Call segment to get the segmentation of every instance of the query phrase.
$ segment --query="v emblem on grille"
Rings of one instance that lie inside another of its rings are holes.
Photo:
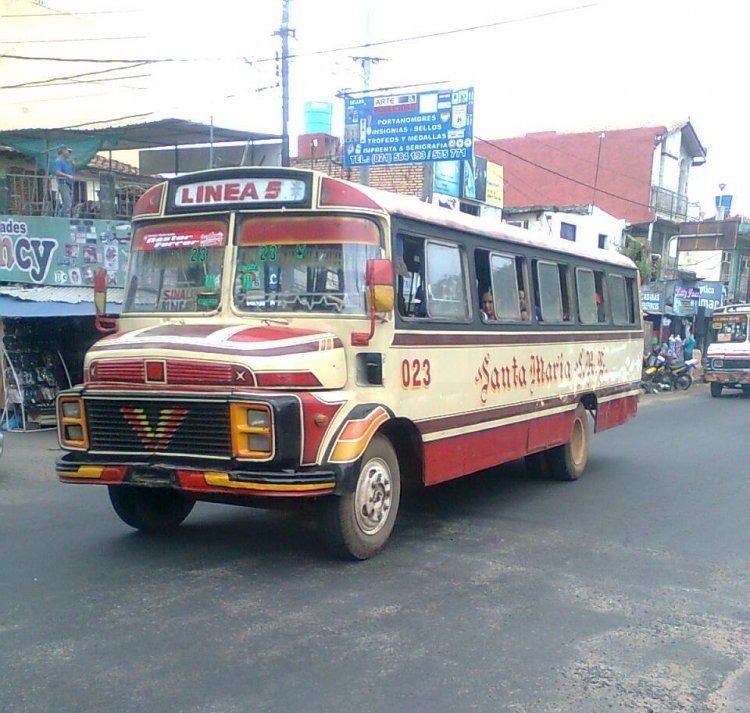
[[[155,425],[145,408],[133,407],[121,407],[121,412],[133,430],[138,436],[145,447],[151,450],[165,450],[176,431],[189,413],[188,409],[170,408],[163,408],[159,410]]]

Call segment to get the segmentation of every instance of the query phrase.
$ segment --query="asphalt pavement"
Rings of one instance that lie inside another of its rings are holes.
[[[358,564],[334,560],[323,550],[313,518],[200,503],[176,534],[156,537],[133,532],[115,517],[102,487],[60,485],[54,477],[55,439],[52,433],[6,434],[6,451],[0,460],[0,710],[4,713],[99,713],[392,712],[599,713],[610,711],[750,712],[750,483],[748,479],[750,398],[734,395],[712,400],[705,385],[697,384],[687,392],[644,396],[634,422],[593,437],[588,472],[576,483],[551,482],[528,476],[521,461],[422,492],[407,500],[389,546],[379,557]]]

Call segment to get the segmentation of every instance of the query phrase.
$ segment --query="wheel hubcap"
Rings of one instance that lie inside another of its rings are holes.
[[[392,505],[392,483],[390,471],[387,464],[381,458],[375,458],[368,461],[363,467],[360,473],[355,494],[356,519],[359,527],[365,534],[372,535],[381,530],[385,524]]]

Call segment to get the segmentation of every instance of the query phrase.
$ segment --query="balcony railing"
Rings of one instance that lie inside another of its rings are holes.
[[[58,216],[60,204],[57,193],[55,180],[51,177],[40,174],[9,174],[3,179],[7,182],[9,197],[8,214],[22,216]],[[101,206],[98,201],[87,199],[91,192],[91,183],[75,179],[73,189],[73,201],[72,218],[101,218]],[[132,183],[125,183],[115,187],[114,202],[114,217],[118,219],[130,219],[135,204],[147,187]]]
[[[676,222],[685,221],[688,219],[688,199],[686,195],[679,194],[659,186],[651,186],[651,200],[650,207],[659,217]]]

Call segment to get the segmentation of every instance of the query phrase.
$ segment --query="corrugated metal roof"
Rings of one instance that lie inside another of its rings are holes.
[[[92,287],[74,287],[40,286],[25,287],[7,286],[0,286],[0,294],[20,300],[44,303],[45,302],[52,302],[72,304],[93,303],[94,292]],[[124,288],[109,288],[107,294],[107,302],[122,304],[124,297]]]

